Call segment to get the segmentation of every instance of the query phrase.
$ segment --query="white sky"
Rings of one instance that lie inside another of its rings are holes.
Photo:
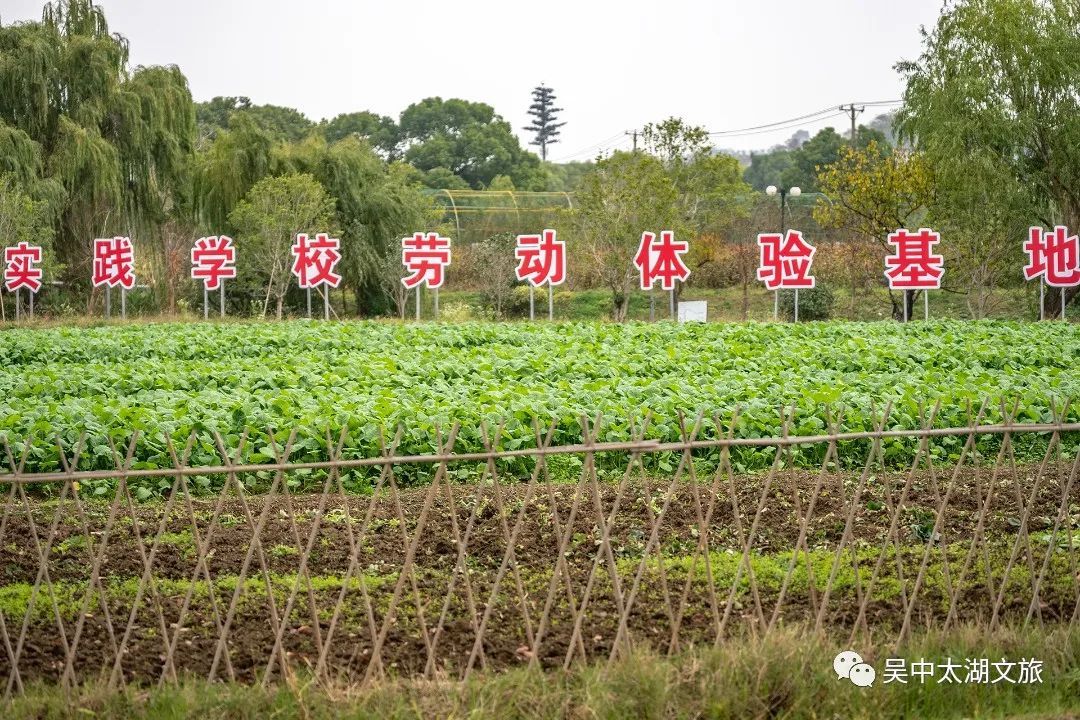
[[[943,0],[659,0],[515,2],[511,1],[357,0],[102,0],[112,30],[129,37],[132,64],[177,64],[186,75],[196,101],[219,95],[247,95],[253,102],[293,106],[313,120],[362,109],[396,117],[408,104],[430,96],[457,97],[489,103],[510,122],[523,141],[531,89],[542,81],[555,89],[566,123],[559,143],[549,150],[550,160],[589,159],[598,151],[630,146],[622,132],[673,115],[715,131],[744,128],[800,116],[842,103],[899,99],[902,87],[893,65],[897,60],[917,57],[920,46],[919,25],[933,26]],[[849,120],[840,116],[773,132],[715,138],[717,146],[741,149],[764,148],[784,140],[797,128],[849,127]],[[0,0],[1,22],[41,18],[42,0]],[[873,108],[859,119],[866,122],[885,108]]]

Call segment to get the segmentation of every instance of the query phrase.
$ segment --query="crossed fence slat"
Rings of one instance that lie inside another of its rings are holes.
[[[135,433],[121,449],[109,441],[113,470],[78,470],[87,439],[66,445],[56,437],[57,470],[27,472],[35,441],[5,445],[0,550],[10,562],[0,585],[25,588],[20,605],[0,604],[0,672],[7,675],[5,698],[22,691],[29,679],[50,679],[68,688],[87,681],[176,683],[190,673],[265,684],[306,673],[323,683],[372,682],[396,672],[450,679],[521,664],[568,667],[576,662],[614,663],[641,644],[674,654],[691,645],[768,635],[789,624],[850,639],[887,630],[901,646],[917,627],[981,622],[989,631],[1004,623],[1080,624],[1080,459],[1068,403],[1053,404],[1052,423],[1017,424],[1017,405],[1000,404],[1001,424],[983,425],[989,405],[969,407],[966,427],[935,428],[941,404],[920,411],[916,430],[890,430],[892,406],[874,412],[872,431],[841,433],[842,414],[825,412],[825,435],[796,437],[794,410],[780,408],[781,433],[775,438],[736,437],[740,414],[678,417],[678,441],[650,440],[651,417],[630,421],[629,441],[603,442],[605,418],[580,418],[581,443],[555,446],[557,426],[533,423],[534,446],[505,449],[505,425],[479,427],[480,452],[455,452],[460,426],[436,431],[431,455],[402,455],[403,430],[380,438],[378,456],[346,459],[347,431],[325,432],[326,461],[292,461],[297,435],[243,431],[232,447],[214,432],[215,464],[190,464],[198,438],[193,432],[180,449],[163,437],[171,468],[133,468],[141,438]],[[741,448],[772,448],[770,467],[756,475],[737,471],[732,456]],[[136,503],[133,485],[151,477],[169,482],[161,502]],[[1016,439],[1038,436],[1046,449],[1036,463],[1018,461]],[[581,459],[576,478],[554,477],[551,459],[562,454]],[[193,475],[222,477],[218,495],[204,498],[188,483]],[[887,460],[888,441],[916,443],[903,469]],[[79,484],[112,482],[104,503],[87,500]],[[423,466],[432,470],[426,486],[410,488],[402,469]],[[274,457],[262,464],[245,461],[255,438],[262,438]],[[948,463],[935,456],[935,443],[947,437],[961,446]],[[348,473],[368,473],[367,494],[346,490]],[[299,472],[316,473],[310,493],[292,487]],[[669,472],[650,461],[658,453],[678,454]],[[984,458],[979,441],[997,435],[995,454]],[[464,463],[476,470],[464,481],[450,470]],[[820,452],[820,462],[806,463],[805,450]],[[866,454],[854,464],[847,453]]]

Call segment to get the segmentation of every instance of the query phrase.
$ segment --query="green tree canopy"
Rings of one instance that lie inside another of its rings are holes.
[[[335,201],[315,178],[306,174],[290,174],[265,178],[256,183],[230,215],[230,222],[238,230],[237,251],[244,261],[238,264],[238,281],[243,285],[266,287],[262,310],[264,316],[272,299],[275,303],[276,317],[281,320],[285,295],[292,283],[291,266],[292,258],[291,247],[297,233],[329,232],[336,235],[337,231],[333,224]]]
[[[1000,200],[1020,213],[1019,224],[1066,225],[1075,230],[1080,224],[1080,98],[1077,92],[1080,66],[1080,3],[1075,0],[957,0],[946,7],[933,31],[925,32],[921,57],[897,66],[907,83],[899,123],[902,136],[913,141],[935,166],[942,190],[939,214],[944,218],[977,220],[975,215],[962,206],[980,197],[992,204]],[[1058,293],[1049,294],[1050,312],[1060,312]],[[1066,297],[1069,302],[1080,294],[1080,288],[1071,288]],[[973,196],[972,184],[981,184]]]
[[[575,214],[589,272],[612,292],[613,318],[617,321],[625,321],[630,295],[638,277],[633,258],[640,243],[642,231],[674,229],[678,222],[677,191],[662,162],[654,156],[640,152],[618,152],[597,162],[594,170],[584,177],[576,197]]]
[[[754,153],[751,157],[751,165],[745,170],[744,178],[754,189],[762,191],[771,184],[786,189],[797,185],[805,192],[819,192],[817,177],[819,170],[837,161],[842,148],[851,144],[831,126],[821,130],[797,148],[778,147],[765,153]],[[855,148],[867,148],[872,142],[883,152],[888,152],[890,146],[882,132],[865,126],[859,126],[856,132]]]
[[[400,139],[406,148],[404,158],[422,172],[443,168],[460,177],[474,189],[485,189],[496,175],[510,176],[516,188],[526,190],[544,190],[546,179],[537,156],[524,150],[512,132],[511,126],[488,105],[462,100],[433,97],[412,105],[402,112],[399,122]]]
[[[314,125],[306,116],[292,108],[274,105],[253,105],[248,97],[224,97],[218,96],[207,102],[196,104],[196,115],[200,139],[213,139],[221,131],[228,128],[234,115],[241,114],[251,119],[255,125],[268,133],[277,140],[289,142],[299,141],[310,132]]]
[[[352,135],[364,139],[386,159],[393,160],[399,158],[399,131],[396,123],[392,118],[365,111],[361,111],[339,115],[321,125],[324,136],[328,142],[334,143]]]
[[[69,280],[84,282],[89,273],[91,239],[104,234],[153,234],[170,211],[177,188],[187,183],[188,162],[195,138],[194,108],[184,75],[174,66],[128,68],[128,41],[109,31],[103,9],[89,0],[63,0],[45,5],[42,21],[0,27],[0,145],[12,152],[2,153],[4,168],[37,194],[49,197],[56,222],[55,250],[69,270]]]

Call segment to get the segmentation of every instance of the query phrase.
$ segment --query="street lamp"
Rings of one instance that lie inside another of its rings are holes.
[[[780,194],[780,206],[781,214],[780,231],[782,235],[786,231],[785,222],[786,197],[790,195],[792,197],[798,197],[802,194],[801,187],[795,186],[788,189],[778,189],[776,185],[771,185],[766,188],[766,194],[771,197]]]
[[[801,188],[796,186],[786,189],[779,189],[774,185],[769,185],[766,189],[766,194],[771,197],[775,196],[779,193],[780,199],[780,234],[782,235],[786,233],[785,220],[786,200],[787,196],[798,197],[802,194]],[[774,293],[774,321],[778,319],[779,297],[779,292],[777,289]],[[796,306],[796,322],[797,320],[797,296],[798,291],[796,290],[795,300]]]

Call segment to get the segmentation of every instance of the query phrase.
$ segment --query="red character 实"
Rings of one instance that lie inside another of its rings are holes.
[[[402,283],[408,290],[422,284],[433,289],[441,287],[444,281],[444,268],[451,263],[451,242],[449,238],[442,237],[433,231],[428,233],[416,232],[412,238],[402,238],[402,261],[405,268],[413,274],[402,278]]]
[[[518,281],[528,281],[534,288],[544,284],[559,285],[565,281],[565,243],[556,239],[556,231],[548,229],[543,231],[543,235],[518,235],[515,253],[518,263],[515,271]]]
[[[1023,247],[1030,261],[1024,268],[1025,278],[1029,280],[1042,276],[1048,286],[1061,288],[1074,286],[1080,284],[1080,241],[1076,235],[1068,236],[1067,228],[1058,225],[1053,231],[1044,233],[1040,227],[1031,227],[1029,231],[1029,240]]]
[[[37,293],[42,284],[43,270],[34,266],[42,261],[42,248],[38,246],[33,246],[23,241],[12,247],[5,248],[4,257],[6,265],[4,273],[5,287],[11,292],[17,292],[20,288],[25,287],[32,293]]]
[[[640,274],[640,289],[650,290],[658,278],[661,282],[661,287],[665,290],[674,290],[676,280],[685,281],[691,273],[681,258],[689,249],[688,243],[684,241],[675,242],[673,231],[661,231],[659,242],[653,232],[643,232],[641,242],[633,261]]]
[[[211,236],[198,239],[191,251],[191,278],[195,280],[202,280],[207,291],[219,288],[223,279],[231,279],[237,277],[237,270],[235,266],[235,250],[232,239],[226,236]]]
[[[125,289],[131,289],[135,285],[133,245],[129,237],[116,237],[94,240],[93,273],[93,283],[94,287],[107,286],[111,288],[119,286]]]
[[[339,239],[331,238],[325,233],[317,233],[314,239],[309,239],[307,234],[299,233],[291,249],[294,259],[292,272],[298,279],[299,288],[315,288],[322,283],[336,289],[342,280],[341,276],[335,272],[335,268],[341,257],[339,250]]]
[[[816,247],[805,241],[799,231],[789,230],[786,235],[776,234],[761,234],[757,237],[760,248],[760,262],[756,277],[765,283],[766,288],[770,290],[785,289],[806,289],[815,287],[816,279],[809,274],[816,251]]]
[[[944,257],[933,253],[934,246],[941,241],[939,234],[929,229],[922,228],[915,235],[905,229],[898,230],[888,235],[888,243],[894,246],[896,253],[885,258],[886,269],[884,273],[888,280],[891,289],[939,289],[944,271]]]

